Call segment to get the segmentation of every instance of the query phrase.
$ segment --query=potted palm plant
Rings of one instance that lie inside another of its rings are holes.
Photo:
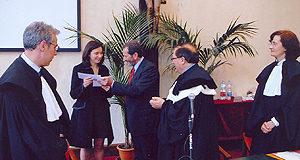
[[[125,84],[127,84],[128,80],[128,72],[126,72],[124,77],[124,67],[122,50],[122,46],[127,42],[133,40],[139,40],[145,36],[148,31],[148,27],[151,23],[146,17],[148,12],[140,12],[137,8],[132,5],[128,5],[122,12],[122,16],[120,21],[116,16],[113,16],[114,20],[117,30],[113,30],[111,26],[107,31],[109,35],[104,35],[107,48],[108,49],[106,53],[109,61],[110,65],[109,69],[111,74],[115,79],[115,80]],[[130,158],[125,158],[121,152],[127,153],[131,150],[133,150],[130,142],[129,141],[129,133],[126,126],[125,117],[125,104],[124,97],[114,96],[115,103],[121,106],[123,117],[123,122],[125,130],[125,144],[122,144],[117,147],[118,148],[121,159],[130,159],[135,157],[129,153]]]
[[[103,34],[104,38],[104,43],[105,54],[107,58],[109,63],[108,67],[110,74],[114,80],[124,84],[127,84],[129,76],[129,72],[124,70],[124,66],[122,50],[122,46],[127,42],[133,40],[138,40],[143,39],[148,32],[148,28],[151,22],[147,17],[147,11],[141,12],[132,4],[130,3],[126,5],[125,9],[123,9],[121,18],[119,20],[114,14],[113,17],[115,23],[116,31],[110,26],[107,30],[107,34]],[[111,103],[120,105],[122,113],[123,121],[125,132],[125,143],[118,146],[120,158],[126,160],[134,159],[134,153],[128,152],[134,150],[129,140],[129,132],[128,132],[125,120],[125,102],[123,96],[118,96],[114,95],[111,100]],[[77,38],[79,33],[84,37],[100,42],[102,42],[99,39],[89,34],[83,32],[73,27],[66,27],[64,28],[70,31],[75,32],[75,34],[68,38]],[[124,151],[128,153],[130,158],[123,158],[120,152]]]
[[[244,52],[250,56],[255,56],[257,53],[255,49],[251,46],[247,40],[247,37],[251,38],[255,33],[259,29],[252,25],[257,21],[253,21],[245,23],[237,23],[239,18],[231,22],[226,31],[221,37],[217,34],[210,47],[204,48],[198,40],[201,30],[196,30],[196,34],[192,34],[190,30],[187,29],[187,21],[183,24],[177,22],[176,18],[164,14],[160,16],[158,31],[157,33],[147,35],[147,37],[143,40],[142,44],[146,47],[151,48],[158,46],[164,52],[172,48],[178,44],[185,42],[191,42],[196,46],[199,53],[199,61],[203,68],[207,70],[210,75],[217,67],[218,67],[224,64],[229,64],[226,60],[222,60],[222,57],[226,58],[229,54],[236,56],[238,52],[241,56]],[[171,64],[168,64],[165,69],[165,71],[173,71],[175,67]]]

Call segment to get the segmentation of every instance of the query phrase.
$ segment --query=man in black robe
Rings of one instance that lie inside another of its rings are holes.
[[[48,160],[57,160],[66,159],[65,154],[68,148],[68,143],[62,136],[70,125],[69,116],[65,107],[56,89],[56,81],[52,75],[42,66],[48,66],[57,53],[56,49],[58,48],[56,35],[60,32],[53,27],[42,22],[34,22],[25,29],[23,36],[23,42],[25,50],[8,68],[0,78],[0,160],[35,160],[39,159]]]
[[[189,147],[189,128],[188,121],[190,113],[190,101],[188,97],[192,92],[195,95],[194,106],[195,113],[192,131],[192,159],[199,160],[218,160],[219,156],[216,119],[216,109],[214,105],[213,97],[216,93],[214,89],[216,88],[216,84],[207,72],[202,67],[198,66],[198,53],[195,48],[191,43],[184,43],[175,47],[173,55],[172,62],[175,66],[177,72],[181,74],[176,80],[169,91],[169,94],[166,100],[159,97],[153,97],[150,103],[155,109],[161,109],[161,117],[158,130],[159,146],[158,160],[176,160],[182,157],[186,157],[190,156]]]

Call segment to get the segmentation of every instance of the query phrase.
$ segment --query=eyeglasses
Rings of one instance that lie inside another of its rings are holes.
[[[56,51],[58,51],[58,50],[60,47],[59,48],[58,44],[49,43],[52,45],[54,45]]]
[[[174,57],[176,58],[171,58],[171,62],[172,61],[175,59],[182,58],[180,57]]]
[[[274,47],[276,47],[278,43],[274,42],[271,42],[270,45]]]

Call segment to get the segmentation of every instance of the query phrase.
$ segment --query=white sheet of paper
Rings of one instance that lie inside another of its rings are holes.
[[[289,152],[288,151],[284,152],[274,153],[274,155],[275,155],[286,160],[293,160],[300,159],[300,154],[296,152]]]
[[[83,73],[78,72],[78,78],[83,79],[89,77],[91,77],[93,80],[93,87],[101,87],[101,84],[97,82],[97,79],[100,79],[101,75],[95,75],[91,74]]]

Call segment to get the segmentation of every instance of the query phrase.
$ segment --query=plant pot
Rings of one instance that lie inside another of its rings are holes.
[[[134,148],[127,149],[123,149],[122,146],[124,146],[124,142],[123,144],[119,144],[117,147],[118,151],[119,151],[119,155],[121,159],[122,160],[134,160],[135,156],[134,152]]]

